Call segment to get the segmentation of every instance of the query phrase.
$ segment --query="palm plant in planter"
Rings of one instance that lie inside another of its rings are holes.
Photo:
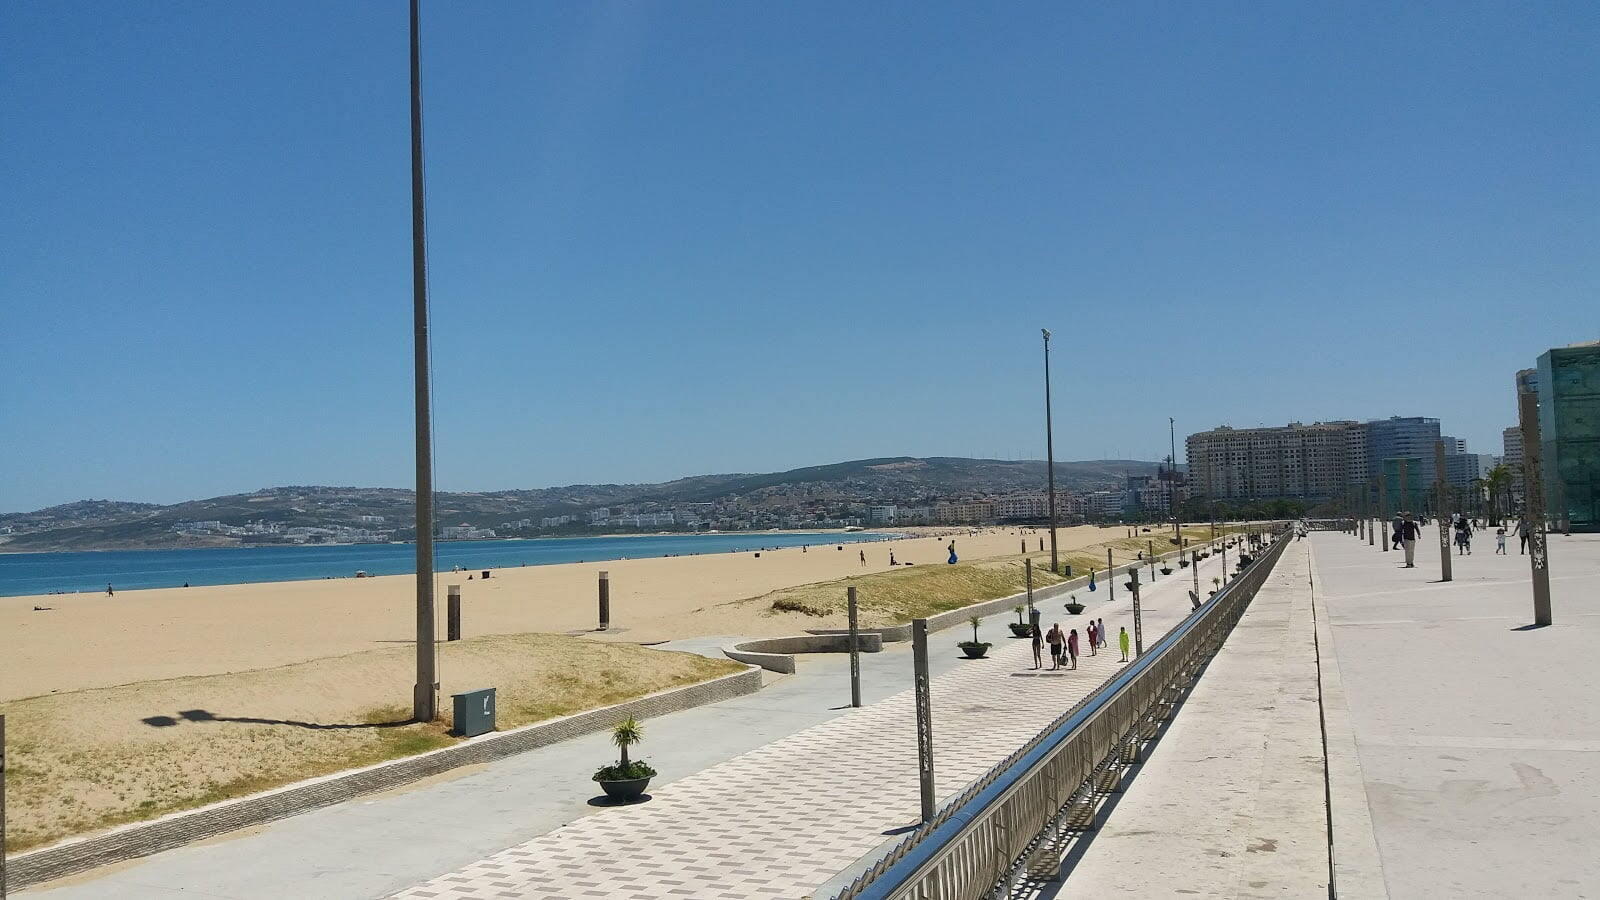
[[[1069,601],[1064,605],[1069,614],[1076,615],[1081,614],[1085,608],[1083,604],[1077,601],[1075,593],[1069,597]]]
[[[979,616],[974,615],[969,618],[969,623],[973,629],[973,640],[959,642],[957,646],[962,649],[966,656],[971,659],[983,658],[991,644],[978,640],[978,630],[981,620]]]
[[[1008,623],[1010,629],[1014,637],[1022,638],[1031,636],[1032,625],[1024,620],[1025,606],[1021,605],[1013,606],[1013,611],[1017,616],[1017,622],[1012,623]]]
[[[624,801],[636,799],[643,794],[651,778],[657,774],[653,767],[641,760],[629,760],[628,748],[642,741],[642,728],[634,717],[630,716],[615,725],[612,730],[612,742],[619,748],[620,758],[618,763],[601,767],[593,776],[608,796]]]
[[[1219,577],[1212,577],[1213,589],[1210,593],[1211,595],[1215,595],[1220,587],[1222,579]]]

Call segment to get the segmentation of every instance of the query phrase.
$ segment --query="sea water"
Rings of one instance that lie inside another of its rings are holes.
[[[270,545],[258,547],[0,554],[0,597],[82,591],[103,592],[108,584],[123,589],[209,585],[351,577],[360,570],[371,576],[415,573],[415,547],[412,543],[296,546]],[[592,537],[444,542],[435,542],[436,570],[448,572],[455,566],[468,570],[635,558],[738,552],[807,545],[815,552],[832,551],[840,544],[881,540],[897,536],[883,533],[743,533]]]

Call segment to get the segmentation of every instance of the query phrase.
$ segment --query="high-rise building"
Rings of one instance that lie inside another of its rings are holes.
[[[1549,350],[1538,358],[1537,379],[1542,464],[1546,506],[1556,520],[1570,524],[1571,530],[1588,531],[1600,530],[1600,340]]]
[[[1213,499],[1241,500],[1274,498],[1319,499],[1341,496],[1349,486],[1365,479],[1368,468],[1364,451],[1360,456],[1364,465],[1352,467],[1353,450],[1365,443],[1359,439],[1365,426],[1351,420],[1311,424],[1291,423],[1287,426],[1241,429],[1225,426],[1188,436],[1186,444],[1191,493]]]
[[[1403,458],[1419,461],[1408,465],[1408,480],[1423,485],[1432,485],[1436,477],[1434,462],[1435,442],[1441,440],[1439,419],[1424,417],[1392,417],[1367,422],[1367,460],[1369,470],[1376,474],[1385,470],[1383,460]]]
[[[1512,491],[1514,496],[1521,497],[1523,490],[1523,451],[1522,436],[1520,426],[1513,426],[1504,429],[1502,434],[1503,446],[1503,462],[1508,468],[1512,475]]]
[[[1447,454],[1445,458],[1446,466],[1446,481],[1452,488],[1463,489],[1470,487],[1473,481],[1485,478],[1490,470],[1499,464],[1499,458],[1494,455],[1462,452]]]

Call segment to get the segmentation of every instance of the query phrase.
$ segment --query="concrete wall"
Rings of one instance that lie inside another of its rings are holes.
[[[810,634],[743,641],[723,648],[723,653],[731,659],[783,674],[791,674],[796,671],[794,653],[849,652],[850,646],[848,632],[837,633]],[[876,633],[860,632],[857,637],[860,652],[881,652],[883,636]]]
[[[149,855],[244,827],[261,824],[370,793],[388,789],[466,765],[488,762],[588,733],[605,730],[627,715],[642,719],[756,692],[762,684],[759,670],[752,668],[719,678],[508,731],[488,734],[420,755],[293,784],[264,793],[165,816],[152,821],[125,826],[101,835],[76,839],[8,859],[9,888],[17,889],[118,861]]]

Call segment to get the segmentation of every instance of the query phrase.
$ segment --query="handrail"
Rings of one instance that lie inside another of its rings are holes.
[[[1022,790],[1035,786],[1035,776],[1070,753],[1085,736],[1094,736],[1095,726],[1113,710],[1124,714],[1121,718],[1136,722],[1146,709],[1129,714],[1123,707],[1152,675],[1165,675],[1177,657],[1192,658],[1202,637],[1210,636],[1231,614],[1250,601],[1286,545],[1288,536],[1282,534],[1263,556],[1170,631],[1147,652],[1077,704],[947,804],[929,824],[910,835],[837,896],[837,900],[885,900],[929,896],[948,897],[977,896],[995,883],[992,871],[970,866],[964,867],[969,876],[959,886],[938,881],[937,895],[918,890],[918,879],[929,877],[984,821],[1006,811],[1003,806]],[[1010,847],[1025,846],[1050,827],[1050,819],[1064,804],[1058,789],[1039,796],[1028,820],[1043,823],[1023,841],[1010,840]],[[1187,653],[1172,652],[1186,644]],[[1076,796],[1077,781],[1068,795]],[[1007,870],[1014,861],[1006,857]],[[1204,635],[1199,629],[1210,626]]]

